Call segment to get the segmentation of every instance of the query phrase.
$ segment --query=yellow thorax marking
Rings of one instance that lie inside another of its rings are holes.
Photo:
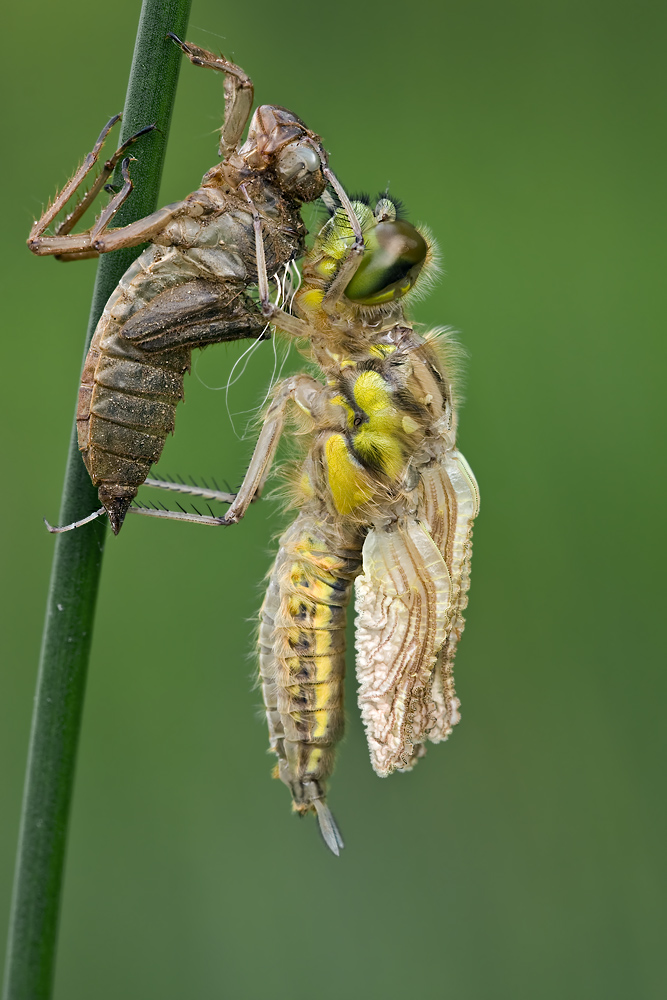
[[[341,434],[332,434],[328,439],[325,446],[328,469],[329,484],[336,509],[340,514],[349,514],[362,504],[369,500],[372,494],[372,489],[363,472],[350,456],[345,439]]]
[[[332,278],[335,274],[339,265],[336,260],[330,257],[323,257],[314,267],[315,272],[325,278]]]
[[[337,395],[331,399],[332,404],[339,406],[344,409],[346,415],[347,425],[351,430],[354,426],[354,420],[355,414],[353,409],[345,398],[341,395]]]
[[[354,397],[359,406],[367,415],[369,421],[361,425],[354,438],[354,447],[362,458],[380,465],[385,474],[392,478],[397,478],[401,473],[404,462],[403,449],[399,435],[402,428],[402,416],[394,405],[389,384],[375,371],[365,371],[360,374],[354,385]]]
[[[299,303],[305,310],[317,310],[321,305],[324,295],[324,291],[320,289],[305,289],[297,295]]]
[[[375,345],[371,345],[369,349],[369,354],[379,357],[383,359],[396,350],[396,345],[382,344],[377,344]]]
[[[313,498],[315,496],[315,492],[309,476],[307,472],[304,472],[301,477],[299,484],[301,490],[304,495],[309,498]]]

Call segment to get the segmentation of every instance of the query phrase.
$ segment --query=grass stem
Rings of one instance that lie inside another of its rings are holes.
[[[107,522],[99,519],[83,527],[57,536],[46,613],[26,776],[5,973],[3,1000],[48,1000],[52,995],[60,904],[68,824],[87,671]],[[166,35],[168,30],[184,37],[192,0],[143,0],[126,98],[120,142],[152,122],[158,127],[139,141],[132,153],[138,159],[130,166],[135,189],[116,217],[114,226],[122,226],[152,212],[156,208],[167,140],[182,55]],[[60,523],[70,523],[100,505],[77,448],[75,424],[70,441],[60,513]],[[125,270],[144,247],[120,250],[100,258],[86,337],[84,357],[104,306]]]

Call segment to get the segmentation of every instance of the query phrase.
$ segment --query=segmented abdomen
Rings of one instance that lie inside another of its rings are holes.
[[[201,277],[189,257],[179,251],[150,247],[127,271],[107,304],[95,332],[82,373],[77,413],[78,438],[84,461],[116,533],[133,499],[147,476],[151,465],[159,459],[167,434],[174,430],[175,408],[183,396],[183,375],[189,370],[192,347],[220,341],[261,335],[264,323],[254,304],[247,297],[230,255],[218,254],[229,262],[229,274],[217,282]]]
[[[302,511],[280,540],[280,549],[270,575],[269,587],[262,607],[259,639],[261,680],[268,721],[271,747],[279,757],[278,775],[291,790],[295,808],[302,813],[308,811],[316,800],[325,800],[325,781],[333,770],[335,748],[342,735],[344,726],[343,685],[345,670],[345,639],[346,609],[350,599],[353,579],[359,574],[362,539],[354,532],[348,533],[330,523],[325,512],[319,516],[311,511]]]
[[[77,422],[79,446],[92,481],[97,486],[100,500],[108,510],[112,526],[119,528],[125,514],[139,487],[147,477],[150,467],[160,456],[167,434],[174,429],[175,408],[183,395],[183,374],[189,367],[190,350],[170,351],[150,358],[150,362],[120,357],[93,344],[86,360],[79,395]],[[117,335],[115,339],[122,347],[122,339]]]

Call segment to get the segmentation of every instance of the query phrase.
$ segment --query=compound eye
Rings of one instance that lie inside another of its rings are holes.
[[[275,169],[281,188],[305,200],[312,200],[320,195],[325,185],[324,178],[322,173],[320,156],[310,143],[303,141],[290,143],[278,152],[276,160]]]
[[[428,253],[428,245],[416,228],[404,220],[379,222],[365,237],[367,249],[359,267],[345,290],[345,294],[348,299],[361,305],[379,305],[402,297],[414,286]]]

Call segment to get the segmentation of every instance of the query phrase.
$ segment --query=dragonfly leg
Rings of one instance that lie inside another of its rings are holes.
[[[183,509],[182,511],[173,511],[161,508],[132,505],[128,511],[130,513],[159,518],[201,524],[214,527],[227,526],[228,523],[224,517],[217,517],[213,515],[203,515],[199,513],[191,513]]]
[[[340,299],[359,266],[361,262],[365,248],[360,223],[354,211],[351,203],[346,193],[329,167],[325,166],[323,171],[337,195],[346,213],[355,237],[355,241],[348,255],[338,271],[334,280],[326,291],[322,301],[322,309],[330,315],[334,314],[336,304]]]
[[[258,495],[268,475],[281,436],[288,404],[294,400],[305,412],[311,412],[313,401],[321,392],[322,388],[321,384],[309,375],[293,375],[281,384],[268,410],[246,474],[233,502],[225,515],[224,520],[226,524],[237,523],[245,514],[250,504]]]
[[[219,150],[221,156],[226,157],[237,148],[251,112],[254,96],[253,82],[242,69],[235,64],[198,46],[180,39],[170,31],[167,35],[178,45],[193,65],[212,69],[225,74],[224,92],[225,96],[225,105],[224,120],[221,130]]]
[[[320,149],[320,155],[324,156],[323,173],[335,191],[346,213],[355,237],[355,241],[332,283],[327,290],[322,301],[322,308],[329,316],[334,314],[336,305],[360,264],[364,253],[364,241],[360,223],[354,211],[349,198],[342,186],[328,166],[326,160],[326,153]]]
[[[234,501],[236,494],[209,488],[205,486],[192,485],[185,483],[173,482],[159,479],[147,478],[142,485],[178,493],[182,495],[199,497],[205,500],[213,500],[218,502],[231,504]]]
[[[62,260],[82,259],[96,257],[100,254],[150,241],[157,235],[177,216],[186,213],[189,207],[187,202],[172,203],[143,218],[126,226],[113,230],[104,229],[131,190],[131,181],[126,171],[125,182],[121,191],[114,198],[103,214],[102,229],[99,228],[99,222],[90,230],[81,234],[71,234],[62,236],[40,236],[28,241],[29,248],[38,255],[53,255]],[[91,238],[93,231],[95,236]]]
[[[326,154],[322,149],[321,153],[324,157],[324,163],[323,172],[331,185],[334,189],[346,213],[355,237],[355,243],[352,249],[357,250],[364,248],[364,241],[360,223],[353,209],[349,198],[342,186],[326,163]]]
[[[43,214],[33,225],[28,241],[29,248],[36,254],[54,254],[60,260],[81,259],[98,256],[98,252],[92,248],[89,233],[73,236],[62,244],[63,249],[60,253],[50,247],[50,242],[54,237],[44,237],[45,231],[75,193],[98,161],[100,152],[110,130],[122,118],[119,114],[112,117],[103,128],[91,152],[87,154],[81,166]],[[69,235],[76,224],[98,195],[129,148],[141,137],[154,129],[155,125],[149,125],[138,131],[117,149],[111,158],[105,161],[99,174],[87,192],[81,197],[72,210],[55,228],[55,237],[63,238]],[[121,206],[119,201],[112,215]],[[132,184],[122,199],[128,196]]]
[[[213,526],[225,526],[228,522],[222,517],[209,516],[198,513],[191,513],[183,509],[179,511],[172,511],[160,508],[139,505],[129,507],[129,512],[141,515],[203,524]],[[158,480],[147,480],[144,485],[175,491],[180,493],[221,502],[230,503],[234,500],[234,494],[225,493],[218,491],[201,489],[192,487],[188,488],[186,484],[171,483]],[[50,533],[64,533],[78,528],[106,514],[107,510],[103,507],[86,517],[62,526],[51,525],[45,517],[44,522]]]
[[[208,516],[183,510],[179,512],[144,506],[130,506],[129,512],[146,516],[217,526],[227,526],[238,522],[245,514],[251,502],[259,496],[270,469],[282,431],[287,407],[290,402],[297,402],[301,409],[310,413],[315,400],[323,388],[318,381],[310,376],[302,374],[290,377],[280,386],[269,408],[247,471],[238,493],[232,494],[188,484],[148,478],[143,485],[182,494],[232,504],[223,517]],[[86,517],[65,526],[52,526],[45,520],[48,530],[53,533],[60,533],[77,528],[105,514],[105,507]]]
[[[50,524],[46,518],[43,519],[48,531],[51,533],[63,533],[80,527],[106,514],[106,509],[103,507],[84,518],[63,526],[55,526]]]
[[[330,315],[334,315],[336,306],[359,266],[363,256],[364,249],[363,242],[361,246],[356,245],[352,247],[343,263],[340,267],[333,281],[324,295],[321,305],[323,311]]]

